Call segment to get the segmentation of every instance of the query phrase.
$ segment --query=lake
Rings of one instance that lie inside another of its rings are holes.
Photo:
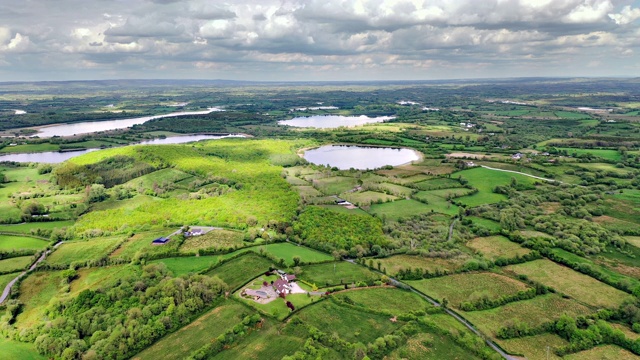
[[[395,117],[391,116],[369,117],[365,115],[357,116],[324,115],[315,115],[317,116],[302,117],[298,117],[288,120],[282,120],[277,123],[281,125],[286,125],[294,127],[323,128],[335,128],[343,126],[350,127],[362,125],[370,123],[378,123],[393,119]]]
[[[224,110],[216,107],[203,111],[196,111],[176,112],[167,114],[141,117],[124,119],[100,121],[93,121],[65,124],[54,125],[37,128],[38,133],[34,135],[43,138],[47,138],[55,136],[70,136],[78,134],[82,134],[127,128],[144,123],[151,120],[169,117],[175,117],[191,115],[202,115]]]
[[[27,153],[0,155],[0,161],[28,162],[45,163],[60,163],[77,156],[101,149],[86,149],[84,150],[61,152],[54,151],[54,152]],[[227,135],[221,136],[215,135],[187,135],[183,136],[174,136],[161,139],[146,140],[132,145],[151,145],[174,144],[178,144],[204,140],[212,140],[230,137],[245,137],[242,135]]]
[[[328,145],[306,151],[305,150],[304,157],[309,162],[320,165],[328,165],[332,167],[336,167],[342,170],[347,170],[351,168],[362,170],[379,168],[388,165],[396,166],[420,159],[420,154],[414,150],[402,148],[372,147],[341,145]]]

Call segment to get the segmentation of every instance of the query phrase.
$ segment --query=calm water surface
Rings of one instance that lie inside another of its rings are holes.
[[[320,165],[328,165],[332,167],[336,167],[342,170],[347,170],[352,168],[361,170],[379,168],[388,165],[396,166],[420,159],[418,152],[410,149],[374,147],[353,146],[339,145],[328,145],[306,151],[305,150],[304,157],[309,162]]]
[[[154,119],[192,115],[201,115],[224,110],[216,107],[203,111],[198,111],[178,112],[161,115],[124,119],[101,121],[82,122],[70,124],[63,124],[48,126],[37,129],[38,133],[34,135],[42,138],[46,138],[56,136],[66,136],[112,130],[127,128],[132,126],[141,124]]]
[[[101,149],[88,149],[84,150],[63,152],[51,152],[27,153],[0,155],[0,161],[30,162],[45,163],[60,163],[77,156]],[[212,140],[230,137],[244,137],[241,135],[227,135],[223,136],[203,135],[188,135],[184,136],[175,136],[162,139],[156,139],[144,141],[135,144],[146,145],[177,144],[203,140]]]
[[[288,120],[279,121],[278,124],[282,125],[286,125],[294,127],[325,128],[336,128],[341,126],[350,127],[372,123],[377,123],[386,121],[395,118],[390,116],[370,117],[364,115],[358,116],[321,115],[316,116],[302,117],[298,117]]]

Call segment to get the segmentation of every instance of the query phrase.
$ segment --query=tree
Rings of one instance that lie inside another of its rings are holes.
[[[298,256],[294,256],[292,260],[293,260],[294,266],[299,266],[301,262],[301,258]]]
[[[100,202],[105,200],[109,197],[105,189],[105,186],[101,184],[93,184],[88,188],[87,195],[87,202],[91,203]]]

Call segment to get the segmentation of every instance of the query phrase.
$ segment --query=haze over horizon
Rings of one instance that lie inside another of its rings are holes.
[[[118,79],[220,79],[262,81],[331,81],[463,79],[513,77],[635,77],[640,75],[640,0],[491,0],[479,2],[471,0],[355,1],[278,1],[266,0],[259,3],[232,0],[222,3],[200,0],[176,0],[98,1],[60,0],[55,2],[36,0],[0,5],[0,81],[28,81]]]

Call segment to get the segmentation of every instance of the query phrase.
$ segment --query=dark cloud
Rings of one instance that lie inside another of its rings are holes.
[[[214,2],[209,0],[56,0],[54,7],[49,0],[33,0],[0,4],[0,79],[21,79],[36,75],[51,78],[73,74],[73,69],[89,77],[151,77],[166,74],[162,69],[172,69],[172,74],[188,77],[286,78],[335,79],[382,77],[415,78],[494,76],[521,76],[523,72],[540,75],[635,75],[640,70],[638,54],[640,50],[640,1],[616,0],[355,0],[279,0]]]

